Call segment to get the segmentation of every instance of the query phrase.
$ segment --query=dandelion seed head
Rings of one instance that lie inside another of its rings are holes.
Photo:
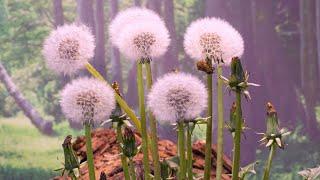
[[[165,75],[161,78],[156,81],[148,95],[148,99],[147,103],[148,107],[155,116],[159,121],[168,121],[173,123],[179,121],[186,120],[190,120],[196,118],[206,108],[207,104],[207,96],[206,89],[203,83],[196,77],[186,73],[170,73]]]
[[[60,104],[63,112],[67,118],[71,121],[82,122],[90,122],[99,123],[104,120],[110,117],[112,111],[115,107],[115,102],[114,91],[108,86],[103,82],[96,79],[90,78],[79,78],[66,85],[66,87],[62,90],[61,95],[61,99]]]
[[[89,28],[83,25],[70,24],[58,27],[57,29],[52,31],[45,41],[42,52],[44,57],[46,61],[47,67],[57,73],[67,74],[70,75],[76,73],[80,69],[84,68],[86,63],[91,60],[94,55],[94,49],[95,47],[94,38]]]
[[[125,26],[130,25],[135,22],[138,21],[138,22],[142,21],[161,21],[161,19],[158,14],[151,10],[144,8],[136,7],[132,7],[118,13],[115,18],[111,21],[109,28],[109,34],[111,41],[113,45],[118,46],[117,44],[119,41],[117,40],[119,35],[121,32],[125,27]]]
[[[154,21],[136,22],[133,24],[126,26],[119,35],[117,40],[118,40],[119,49],[128,59],[135,60],[143,59],[156,58],[162,55],[166,52],[168,47],[170,43],[169,33],[162,19],[161,21]]]
[[[225,65],[229,65],[233,57],[241,57],[244,51],[244,43],[242,37],[239,32],[235,29],[227,22],[221,19],[217,18],[209,18],[205,18],[199,19],[191,23],[189,27],[188,27],[184,36],[184,48],[186,52],[189,56],[195,60],[210,58],[211,60],[218,59],[223,59]]]

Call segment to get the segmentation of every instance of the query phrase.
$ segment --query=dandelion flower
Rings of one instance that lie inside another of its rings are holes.
[[[56,30],[52,31],[44,43],[43,51],[42,51],[46,61],[48,67],[57,73],[69,74],[73,74],[80,69],[84,68],[86,63],[91,60],[94,55],[95,44],[94,41],[94,37],[88,27],[81,25],[71,24],[58,27]]]
[[[148,96],[148,106],[155,116],[159,121],[166,121],[175,122],[185,120],[191,120],[199,116],[202,111],[206,108],[207,102],[207,92],[204,84],[197,78],[189,74],[178,72],[180,73],[170,73],[165,75],[156,82],[153,86]]]
[[[110,116],[113,109],[115,109],[115,102],[114,91],[102,81],[92,78],[81,78],[74,80],[63,89],[61,93],[61,99],[60,104],[63,112],[67,118],[71,121],[80,122],[84,123],[85,122],[93,123],[100,122],[104,120]]]
[[[155,58],[163,55],[166,51],[170,43],[169,32],[165,26],[163,21],[150,21],[148,22],[136,22],[130,26],[126,26],[119,35],[118,39],[119,50],[128,58],[133,60],[144,59]]]
[[[115,18],[111,21],[109,28],[109,36],[113,45],[118,46],[117,44],[119,41],[117,40],[119,35],[124,28],[125,26],[130,25],[134,22],[139,21],[161,21],[161,19],[158,15],[158,14],[151,10],[144,8],[136,7],[132,7],[118,13]]]
[[[184,36],[184,48],[187,54],[192,58],[196,60],[209,58],[214,61],[222,59],[226,65],[229,65],[233,57],[241,57],[244,51],[244,43],[242,37],[239,32],[235,29],[227,22],[221,19],[217,18],[203,18],[195,21],[188,27],[186,32]]]

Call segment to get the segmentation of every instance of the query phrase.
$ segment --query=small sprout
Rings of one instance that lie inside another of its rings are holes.
[[[320,165],[319,167],[311,168],[309,168],[305,170],[299,171],[298,174],[304,178],[306,180],[315,180],[320,177]]]

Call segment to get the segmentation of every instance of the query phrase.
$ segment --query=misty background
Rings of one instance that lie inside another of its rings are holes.
[[[183,51],[183,37],[187,26],[194,20],[205,16],[219,17],[228,21],[242,34],[245,44],[245,53],[241,59],[245,69],[249,72],[251,81],[263,86],[250,89],[252,101],[243,101],[244,120],[249,128],[242,139],[242,165],[265,158],[267,150],[257,142],[260,138],[256,133],[265,131],[265,103],[271,101],[277,110],[282,127],[286,127],[294,133],[287,142],[287,148],[279,153],[276,159],[273,178],[297,179],[296,171],[318,165],[320,161],[319,129],[320,119],[320,80],[319,68],[320,56],[320,0],[130,0],[52,0],[48,1],[28,0],[0,0],[0,160],[0,179],[11,173],[17,178],[32,174],[46,178],[56,174],[51,170],[61,165],[56,156],[62,156],[60,148],[61,139],[67,134],[79,134],[78,125],[74,124],[69,125],[61,113],[59,105],[59,90],[74,77],[56,75],[46,68],[41,52],[43,41],[50,31],[58,26],[76,21],[83,23],[91,28],[96,38],[95,56],[92,62],[93,66],[110,82],[117,81],[120,85],[124,98],[132,108],[137,109],[136,66],[120,55],[119,51],[111,46],[108,36],[108,24],[118,12],[131,6],[142,6],[152,9],[163,18],[170,33],[171,43],[166,54],[152,62],[154,79],[176,68],[195,74],[204,81],[204,75],[196,70],[195,63]],[[175,134],[170,125],[159,124],[159,137],[175,140]],[[234,96],[225,91],[225,121],[229,120],[229,112]],[[35,109],[38,113],[37,119],[24,117],[20,107]],[[232,146],[231,136],[225,130],[225,152],[230,158]],[[194,136],[201,138],[206,129],[199,128]],[[9,93],[14,82],[14,89],[22,95],[22,99],[15,93]],[[55,133],[54,138],[42,135],[49,131]],[[224,68],[225,77],[229,75],[229,70]],[[39,159],[31,159],[37,154]],[[45,144],[47,149],[40,149]],[[20,105],[27,102],[28,106]],[[32,150],[40,148],[39,152]],[[16,148],[23,148],[19,152]],[[18,160],[25,159],[24,163]]]

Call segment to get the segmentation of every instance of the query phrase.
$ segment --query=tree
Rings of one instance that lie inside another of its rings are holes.
[[[318,125],[316,119],[315,112],[315,108],[318,102],[319,98],[318,91],[319,93],[319,69],[317,49],[316,22],[316,1],[310,1],[300,0],[300,24],[301,30],[300,34],[301,46],[301,82],[302,92],[305,100],[306,116],[306,129],[309,134],[313,137],[317,137],[318,131]]]
[[[60,26],[64,24],[64,18],[63,13],[62,0],[53,0],[53,4],[54,18],[55,27]]]
[[[104,41],[104,37],[99,37],[103,34],[104,30],[101,29],[103,29],[104,21],[101,25],[101,18],[103,20],[101,16],[101,11],[98,13],[100,13],[98,18],[100,22],[97,24],[99,29],[97,30],[98,34],[96,32],[96,25],[94,17],[93,2],[93,0],[77,0],[77,7],[78,21],[89,27],[94,35],[95,35],[96,41],[95,56],[93,59],[92,65],[95,67],[102,76],[106,77],[105,60],[103,57],[104,52],[101,51],[103,50],[104,51],[104,43],[101,43],[101,41]],[[103,11],[103,5],[102,7],[100,7]],[[97,2],[101,4],[103,2]],[[98,9],[98,10],[102,10],[100,9]]]
[[[168,50],[164,56],[164,58],[161,64],[162,66],[160,71],[163,73],[166,73],[171,70],[178,67],[178,51],[179,49],[177,41],[177,36],[175,27],[174,12],[174,4],[172,0],[163,0],[164,4],[164,18],[165,22],[170,34],[171,42],[169,48],[168,46]]]
[[[30,119],[32,123],[37,129],[43,133],[49,135],[53,135],[52,122],[47,121],[43,120],[43,119],[30,103],[26,100],[22,94],[15,85],[3,65],[0,62],[0,80],[5,86],[11,97],[12,96],[13,97],[15,101],[22,110],[26,116]]]
[[[112,71],[112,75],[113,81],[115,81],[119,83],[121,90],[122,93],[122,71],[120,59],[120,54],[118,49],[114,47],[112,47],[111,52]],[[110,19],[112,20],[116,15],[118,11],[118,0],[110,0]]]
[[[104,0],[96,0],[95,18],[96,40],[96,45],[95,52],[94,63],[93,64],[102,75],[102,76],[106,78],[106,73],[105,50],[105,28],[104,23],[105,25],[104,18]]]

